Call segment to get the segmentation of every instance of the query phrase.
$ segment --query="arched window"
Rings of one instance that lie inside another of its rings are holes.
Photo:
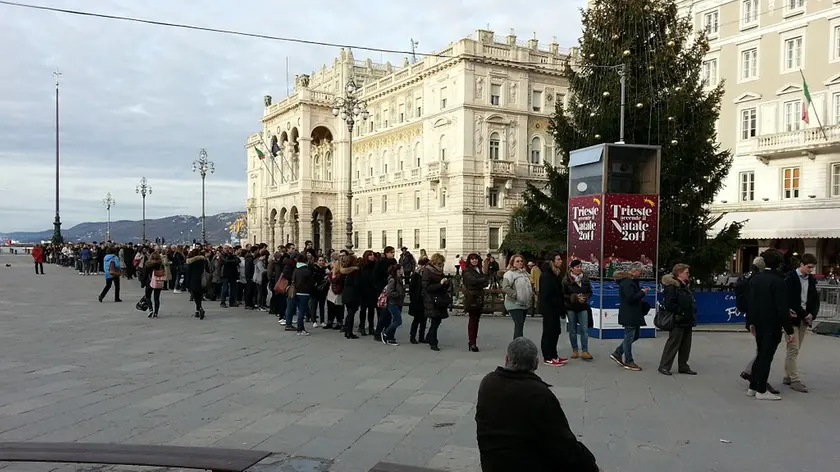
[[[421,166],[421,162],[422,158],[421,153],[420,143],[419,142],[415,144],[414,149],[414,165],[419,168]]]
[[[401,146],[398,151],[398,157],[397,170],[400,171],[404,170],[404,166],[405,154],[404,148]]]
[[[489,136],[489,156],[491,160],[500,160],[500,137],[498,133],[494,132]]]
[[[368,163],[368,176],[371,177],[373,176],[374,168],[374,160],[372,155],[369,155],[367,165]]]
[[[439,192],[439,206],[442,208],[446,207],[446,205],[447,191],[445,187],[442,187]]]
[[[321,180],[321,159],[319,155],[315,155],[313,161],[313,179],[316,180]]]
[[[542,164],[542,140],[536,136],[532,139],[530,149],[530,163],[534,165]]]
[[[363,157],[357,157],[356,160],[355,177],[357,180],[360,179],[361,172],[365,165],[365,161]]]
[[[332,156],[331,152],[326,152],[324,160],[324,178],[327,180],[332,180],[333,176],[332,167],[333,165],[332,160]]]
[[[382,169],[381,167],[382,174],[387,174],[389,170],[389,157],[387,149],[386,151],[383,151],[382,158]]]
[[[440,139],[439,140],[439,160],[441,161],[445,161],[447,156],[446,153],[446,139],[445,135],[441,135]]]

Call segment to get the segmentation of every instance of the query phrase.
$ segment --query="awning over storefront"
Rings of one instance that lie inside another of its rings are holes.
[[[741,232],[741,239],[785,239],[828,238],[840,238],[840,209],[806,209],[802,210],[775,210],[732,212],[727,212],[712,229],[712,235],[716,234],[728,224],[734,222],[745,222]]]

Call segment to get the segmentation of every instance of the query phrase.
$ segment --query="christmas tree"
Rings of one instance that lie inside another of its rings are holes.
[[[731,224],[716,234],[708,234],[718,219],[708,209],[731,167],[731,154],[717,145],[715,126],[724,89],[722,83],[711,89],[703,83],[701,75],[703,57],[708,50],[708,43],[703,33],[693,33],[690,18],[679,17],[674,0],[597,0],[582,14],[583,33],[577,53],[570,57],[567,67],[570,99],[564,104],[559,102],[550,124],[559,152],[561,167],[547,169],[550,180],[546,189],[529,185],[523,197],[523,206],[516,214],[517,221],[505,242],[506,249],[515,251],[522,241],[541,240],[551,234],[554,241],[565,241],[567,229],[568,176],[565,171],[570,151],[592,145],[620,141],[621,77],[625,80],[625,115],[624,142],[631,144],[649,144],[662,146],[659,267],[668,270],[676,263],[686,263],[692,266],[692,275],[704,280],[724,268],[737,247],[741,224]]]

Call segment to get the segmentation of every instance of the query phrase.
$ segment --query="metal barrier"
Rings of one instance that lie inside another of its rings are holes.
[[[820,284],[817,288],[818,290],[821,304],[818,319],[825,320],[840,320],[840,285],[834,285]]]

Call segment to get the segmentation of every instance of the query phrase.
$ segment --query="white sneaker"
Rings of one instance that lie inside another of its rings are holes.
[[[748,389],[746,393],[747,396],[751,397],[755,397],[756,395],[756,391],[752,390],[753,389]]]
[[[764,400],[777,401],[782,399],[782,397],[778,395],[773,394],[769,392],[762,393],[758,392],[755,393],[755,398],[758,400]]]
[[[297,332],[297,336],[309,336],[310,334],[310,333],[304,330],[305,331],[301,331]]]
[[[318,328],[320,326],[318,322],[316,321],[317,322],[313,322],[313,328]]]

